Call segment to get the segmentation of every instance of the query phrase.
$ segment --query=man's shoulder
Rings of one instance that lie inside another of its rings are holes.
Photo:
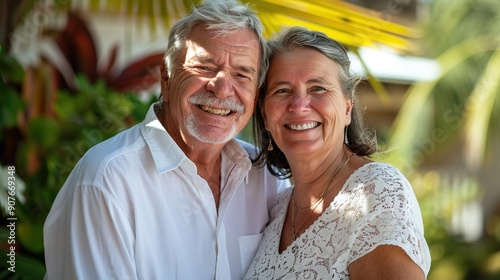
[[[79,165],[85,169],[95,169],[97,174],[98,169],[102,169],[109,164],[110,161],[122,155],[136,151],[144,145],[138,125],[136,125],[121,132],[97,144],[88,150],[80,160]]]
[[[258,150],[256,146],[250,143],[240,139],[235,139],[236,142],[246,151],[250,158],[254,158],[257,156]]]

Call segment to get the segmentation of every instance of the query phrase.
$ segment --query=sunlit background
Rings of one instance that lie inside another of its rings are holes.
[[[425,234],[431,250],[432,264],[429,279],[500,279],[500,0],[404,0],[300,1],[256,0],[247,2],[257,10],[269,36],[285,26],[300,25],[323,32],[347,46],[352,60],[352,70],[364,78],[358,89],[358,104],[363,107],[367,124],[375,129],[385,151],[374,158],[395,165],[408,177],[419,200],[425,224]],[[42,279],[44,274],[42,230],[44,220],[59,189],[80,157],[92,146],[141,121],[150,104],[158,98],[158,67],[164,52],[169,26],[190,10],[193,1],[129,0],[54,0],[50,1],[4,0],[0,4],[0,164],[2,168],[0,176],[2,215],[0,265],[0,278],[16,276],[20,279]],[[17,217],[15,236],[16,274],[8,272],[9,232],[7,217]],[[9,168],[16,171],[15,213],[8,210]],[[250,124],[238,137],[252,142]]]

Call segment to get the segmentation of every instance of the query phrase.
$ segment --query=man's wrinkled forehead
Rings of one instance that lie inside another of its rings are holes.
[[[257,72],[258,65],[260,57],[260,46],[257,36],[250,37],[249,34],[254,34],[250,31],[244,32],[234,32],[227,34],[222,34],[216,30],[209,30],[199,29],[198,32],[193,32],[185,41],[185,62],[204,62],[217,64],[216,59],[221,59],[228,56],[232,63],[242,64],[239,66],[246,68],[246,71],[253,73]]]

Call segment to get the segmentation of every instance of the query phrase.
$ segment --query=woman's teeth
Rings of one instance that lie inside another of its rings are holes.
[[[304,130],[313,128],[318,126],[320,124],[317,122],[311,122],[313,123],[299,124],[291,124],[285,125],[289,128],[293,130]]]

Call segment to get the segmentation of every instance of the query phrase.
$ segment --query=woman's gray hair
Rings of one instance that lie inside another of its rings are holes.
[[[346,50],[343,45],[327,36],[323,33],[296,26],[288,28],[277,34],[268,42],[269,50],[269,63],[277,56],[301,48],[310,48],[318,51],[333,61],[338,65],[338,77],[342,91],[345,97],[352,100],[353,104],[353,108],[351,114],[351,123],[346,129],[346,134],[347,140],[345,144],[348,149],[360,156],[369,156],[373,154],[377,151],[377,141],[374,133],[364,128],[364,124],[355,99],[355,90],[360,80],[359,76],[353,74],[350,70],[350,61]],[[287,160],[284,154],[274,142],[269,132],[266,131],[264,121],[261,110],[264,106],[266,91],[265,82],[261,89],[257,106],[254,115],[254,129],[256,145],[261,149],[256,159],[253,160],[254,165],[261,167],[266,164],[271,173],[281,178],[289,178],[292,174]],[[270,141],[273,145],[273,150],[269,152],[268,148]]]
[[[337,63],[340,67],[338,72],[342,91],[347,98],[351,98],[356,86],[360,80],[358,76],[351,74],[350,69],[350,61],[346,50],[343,45],[320,32],[311,31],[303,27],[295,26],[297,27],[290,27],[279,33],[268,42],[269,50],[269,60],[271,60],[277,55],[292,51],[298,48],[305,47],[314,49],[320,52],[327,57]]]
[[[264,81],[268,66],[266,41],[263,36],[263,26],[260,20],[252,9],[247,5],[234,0],[206,0],[201,6],[193,7],[191,13],[174,24],[170,31],[167,49],[164,58],[164,66],[170,78],[173,66],[179,52],[185,45],[186,40],[193,28],[200,24],[206,24],[208,29],[215,30],[220,34],[231,34],[241,29],[247,28],[253,31],[256,35],[260,43],[260,63],[258,71],[258,86],[260,87]]]

